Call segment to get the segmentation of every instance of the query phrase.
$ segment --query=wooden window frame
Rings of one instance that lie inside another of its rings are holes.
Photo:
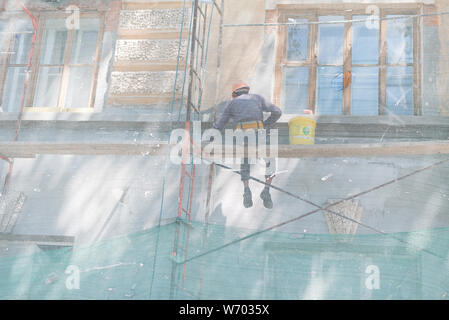
[[[283,67],[299,67],[304,66],[309,67],[308,96],[308,106],[315,114],[316,102],[318,39],[318,24],[309,24],[308,33],[308,57],[306,62],[287,61],[287,47],[288,25],[279,25],[277,33],[277,45],[275,65],[275,82],[273,94],[274,104],[281,105],[281,100],[283,84]],[[307,18],[310,22],[317,21],[319,16],[344,16],[345,20],[351,20],[353,15],[369,15],[366,11],[368,4],[335,5],[325,4],[319,7],[303,5],[278,5],[279,23],[287,23],[289,18]],[[421,98],[421,33],[422,27],[420,18],[412,18],[413,24],[413,63],[408,65],[413,66],[413,116],[422,115]],[[379,62],[368,66],[378,66],[379,72],[378,115],[386,115],[386,68],[392,64],[386,64],[386,26],[387,20],[379,20]],[[380,11],[379,16],[382,19],[389,15],[397,14],[402,15],[416,15],[423,11],[423,4],[408,4],[376,4]],[[352,65],[352,23],[344,23],[344,43],[343,78],[348,79],[344,75],[349,75],[352,80],[352,67],[365,65]],[[351,115],[351,83],[343,83],[343,93],[341,115]]]
[[[15,35],[23,33],[21,32],[12,32],[5,36],[9,36],[9,40],[6,40],[8,43],[4,53],[0,54],[0,103],[1,105],[5,88],[6,80],[9,67],[27,67],[27,64],[14,64],[10,63],[11,56],[14,49],[14,39]],[[29,18],[23,15],[19,15],[15,17],[22,20],[29,19]],[[2,33],[0,36],[4,37]]]
[[[101,45],[103,41],[105,29],[105,14],[102,12],[80,12],[80,20],[90,18],[98,19],[99,23],[98,35],[96,44],[94,64],[85,65],[71,64],[70,61],[72,49],[72,44],[76,29],[68,30],[64,53],[64,60],[62,65],[55,65],[63,68],[61,79],[60,91],[58,97],[58,107],[33,107],[38,79],[39,70],[41,65],[40,60],[43,41],[44,41],[46,21],[50,19],[66,19],[70,15],[66,13],[42,12],[39,16],[36,40],[29,78],[28,89],[26,93],[25,100],[24,112],[34,112],[43,113],[52,112],[56,113],[63,112],[89,113],[94,112],[95,99],[102,47],[101,49]],[[64,108],[64,96],[67,92],[69,77],[69,68],[74,67],[87,66],[93,67],[89,97],[89,103],[88,107],[70,108]],[[6,82],[6,72],[9,66],[9,55],[8,57],[8,63],[0,65],[0,100],[3,96],[3,93]],[[29,17],[19,14],[12,19],[16,18],[29,19]],[[10,47],[12,46],[14,37],[11,35],[10,43]],[[44,65],[50,67],[53,65]]]

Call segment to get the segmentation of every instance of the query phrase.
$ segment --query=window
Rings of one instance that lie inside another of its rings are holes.
[[[354,240],[344,244],[317,236],[313,245],[310,238],[301,239],[301,243],[285,242],[267,242],[265,246],[264,293],[264,299],[333,299],[337,297],[343,299],[422,299],[422,290],[419,285],[423,282],[422,268],[419,256],[411,254],[407,249],[401,246],[390,246],[381,242],[380,238],[376,247],[371,247],[361,241]],[[387,281],[381,280],[379,288],[374,290],[367,285],[370,273],[366,273],[367,267],[373,264],[373,260]]]
[[[19,109],[25,78],[25,73],[28,60],[28,52],[30,51],[33,33],[33,27],[30,21],[24,20],[16,20],[13,26],[4,21],[0,21],[0,30],[1,34],[0,41],[0,84],[3,84],[2,89],[2,110],[5,112],[11,112]]]
[[[82,16],[80,20],[80,29],[67,29],[65,17],[41,16],[39,23],[39,28],[25,100],[25,111],[48,111],[52,112],[73,111],[93,111],[96,85],[96,77],[100,52],[99,47],[102,35],[102,20],[95,16]],[[32,40],[33,29],[29,20],[23,19],[19,24],[11,22],[1,22],[0,27],[6,35],[10,35],[7,40],[2,41],[1,70],[4,77],[0,82],[1,104],[3,112],[18,112],[25,79],[25,73]],[[8,29],[14,30],[8,33]]]
[[[299,114],[305,109],[313,109],[317,114],[328,115],[382,115],[386,114],[407,115],[420,115],[419,80],[418,20],[409,16],[418,13],[417,9],[380,8],[380,20],[369,20],[370,16],[365,13],[366,8],[362,7],[351,9],[333,9],[330,13],[323,10],[290,10],[285,5],[281,11],[281,22],[298,23],[294,25],[285,25],[280,27],[278,56],[276,66],[276,81],[278,85],[274,94],[276,102],[280,104],[286,114]]]

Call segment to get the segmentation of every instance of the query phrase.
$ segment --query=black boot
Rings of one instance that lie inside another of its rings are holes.
[[[253,206],[252,198],[252,194],[250,189],[248,188],[250,187],[246,187],[244,190],[243,199],[243,203],[245,208],[248,208]]]
[[[262,192],[260,195],[260,196],[263,201],[264,206],[268,209],[272,209],[273,208],[273,204],[269,190],[269,189],[267,186]]]

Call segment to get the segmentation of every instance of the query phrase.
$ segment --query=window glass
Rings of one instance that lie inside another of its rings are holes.
[[[283,78],[283,99],[282,103],[283,109],[285,114],[295,114],[302,113],[302,109],[303,110],[308,108],[308,85],[309,67],[297,67],[293,68],[285,68]]]
[[[379,60],[379,21],[366,21],[364,22],[354,22],[352,26],[353,35],[352,58],[352,64],[378,64]],[[353,20],[359,20],[366,19],[370,16],[363,15],[359,16],[353,16]]]
[[[40,53],[38,72],[36,81],[32,106],[41,108],[50,107],[55,108],[63,106],[69,108],[89,107],[99,33],[99,18],[81,19],[79,30],[68,30],[65,19],[59,19],[44,19],[45,30],[42,37],[42,41],[39,45]],[[33,28],[30,19],[16,19],[12,22],[4,20],[0,21],[0,65],[10,64],[3,67],[6,73],[2,96],[1,105],[3,111],[18,111],[22,93],[26,70],[24,66],[28,63],[28,59],[32,44]],[[69,33],[73,31],[70,57],[67,56],[66,47]],[[62,86],[62,79],[67,79],[66,85]],[[69,60],[69,63],[65,60],[66,56]]]
[[[24,67],[9,67],[7,71],[6,79],[3,92],[2,103],[1,109],[5,112],[18,112],[20,107],[21,98],[24,85],[26,68]]]
[[[13,35],[13,46],[11,54],[9,63],[12,64],[23,64],[23,65],[28,63],[28,59],[32,44],[33,28],[31,22],[26,20],[17,20],[14,24],[15,31],[18,32]]]
[[[395,67],[387,67],[386,94],[386,107],[389,112],[399,115],[414,115],[413,90],[413,67],[410,66],[404,67],[393,66]]]
[[[39,75],[37,81],[37,85],[35,94],[34,105],[36,107],[57,107],[60,89],[63,67],[40,67]]]
[[[70,67],[69,78],[67,93],[65,97],[65,108],[78,108],[83,107],[85,108],[89,106],[89,100],[91,91],[91,87],[93,71],[93,67]]]
[[[1,58],[2,64],[9,64],[9,66],[2,70],[6,73],[1,104],[1,109],[5,112],[19,112],[24,85],[26,69],[25,65],[27,65],[32,42],[33,30],[30,20],[16,19],[7,23],[6,21],[0,22],[0,31],[3,32],[0,37],[1,49]]]
[[[80,25],[80,30],[76,30],[73,42],[71,56],[71,64],[94,64],[98,34],[99,27],[99,23],[98,19],[82,19]]]
[[[342,113],[342,96],[343,74],[343,67],[318,67],[317,78],[317,88],[316,111],[317,114],[337,115]]]
[[[413,20],[409,18],[408,19],[404,18],[405,19],[398,19],[386,20],[387,26],[387,64],[396,64],[413,63]],[[402,15],[388,15],[387,18],[398,17],[405,17]]]
[[[377,66],[375,67],[353,67],[352,69],[351,110],[351,115],[378,115],[378,102],[379,80],[379,70]]]
[[[338,24],[330,23],[332,24],[320,24],[318,30],[319,30],[318,41],[318,64],[325,65],[342,65],[343,63],[344,32],[344,23]],[[320,22],[343,21],[345,17],[341,16],[322,16],[318,18]]]
[[[43,42],[41,48],[41,59],[40,63],[46,65],[60,65],[64,63],[64,56],[67,37],[67,30],[64,19],[51,19],[46,22],[46,28],[44,37]]]
[[[11,53],[10,60],[10,64],[26,64],[28,63],[28,59],[32,44],[32,39],[33,35],[31,34],[17,34],[15,35],[14,36],[14,45]]]
[[[287,49],[287,60],[292,61],[303,61],[307,59],[308,39],[308,25],[300,25],[292,26],[288,26]],[[308,21],[307,19],[288,19],[288,22],[304,23]]]
[[[0,63],[2,63],[3,59],[7,56],[8,46],[8,38],[6,33],[7,29],[7,22],[3,20],[0,20]]]

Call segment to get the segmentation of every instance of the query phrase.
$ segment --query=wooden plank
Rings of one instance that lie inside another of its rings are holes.
[[[45,29],[46,21],[45,15],[44,15],[38,19],[38,28],[36,36],[36,41],[34,45],[34,53],[32,61],[30,78],[26,97],[24,107],[30,107],[34,105],[34,98],[36,94],[36,89],[38,80],[40,59],[41,59],[41,50],[45,33]]]
[[[449,141],[433,142],[425,141],[427,142],[404,142],[386,143],[380,144],[376,143],[370,144],[350,144],[322,145],[279,145],[279,158],[305,158],[328,157],[363,157],[386,156],[395,156],[426,155],[449,154]]]
[[[386,20],[380,20],[379,23],[379,67],[379,89],[378,112],[379,115],[383,115],[387,114],[386,109],[386,50],[387,32],[386,28],[387,24],[386,25]],[[385,16],[383,11],[380,12],[380,18],[384,18]]]
[[[316,100],[317,72],[318,50],[318,25],[314,24],[309,26],[309,43],[310,49],[309,53],[311,64],[311,68],[309,68],[308,98],[308,107],[315,115],[316,111]],[[318,21],[318,17],[316,13],[311,17],[311,21],[316,22]]]
[[[351,115],[351,98],[352,76],[352,24],[346,23],[344,26],[344,49],[343,82],[343,88],[342,111],[343,115]],[[345,20],[352,20],[352,13],[345,13]]]
[[[94,109],[89,107],[71,108],[64,108],[60,109],[56,107],[25,107],[23,112],[34,113],[62,113],[66,112],[73,113],[94,113]]]
[[[421,18],[414,18],[412,24],[413,22],[413,57],[414,61],[413,68],[414,69],[413,76],[413,81],[414,87],[413,85],[414,105],[414,115],[422,115],[422,102],[421,96],[422,76],[421,72],[422,68],[421,59],[421,27],[422,29],[421,22]]]
[[[449,154],[449,141],[426,141],[424,142],[399,142],[383,143],[361,144],[340,144],[300,145],[279,145],[277,158],[305,158],[352,157],[397,156]],[[39,155],[142,155],[148,156],[163,155],[169,146],[166,142],[133,143],[129,142],[103,142],[99,143],[83,142],[0,142],[0,153],[10,157],[11,154],[18,155],[28,155],[32,154]],[[244,155],[244,148],[238,147],[232,154],[240,157]]]
[[[62,246],[73,246],[75,241],[75,237],[71,236],[42,235],[22,235],[6,233],[0,233],[0,241],[5,241],[9,243],[13,242],[22,244],[27,243],[39,245]]]
[[[135,144],[130,142],[105,143],[73,142],[62,143],[56,142],[39,142],[35,143],[31,142],[2,142],[0,146],[1,153],[11,158],[11,155],[28,155],[32,154],[39,155],[157,155],[167,144],[161,143],[155,143]]]
[[[283,85],[282,82],[283,64],[286,59],[287,27],[283,26],[278,26],[277,33],[276,42],[275,73],[275,81],[273,91],[273,103],[278,106],[281,106],[281,102],[282,88]],[[285,22],[285,16],[282,16],[280,22]]]
[[[61,78],[61,85],[59,93],[58,104],[58,109],[62,109],[64,106],[68,88],[69,74],[70,70],[70,66],[69,66],[71,57],[74,35],[74,30],[68,29],[67,36],[65,46],[65,50],[63,60],[63,64],[62,66],[63,70]]]
[[[26,153],[21,152],[19,153],[12,153],[8,154],[8,158],[13,159],[18,159],[16,158],[25,159],[34,159],[36,158],[36,154]]]
[[[102,44],[104,39],[105,27],[105,14],[101,13],[98,18],[100,25],[98,32],[97,42],[96,43],[95,58],[93,72],[91,80],[91,85],[89,99],[89,103],[88,107],[93,109],[95,106],[96,93],[98,77],[102,52]]]

